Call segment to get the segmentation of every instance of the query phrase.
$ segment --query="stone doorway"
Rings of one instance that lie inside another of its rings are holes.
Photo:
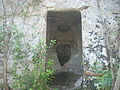
[[[55,64],[54,67],[56,71],[55,74],[55,79],[53,80],[53,84],[60,85],[64,86],[63,85],[63,83],[66,87],[69,86],[74,87],[74,84],[78,78],[79,79],[83,74],[83,70],[82,55],[82,32],[81,19],[81,15],[79,11],[48,11],[47,16],[47,27],[46,40],[48,44],[50,41],[51,40],[56,40],[56,44],[54,48],[48,52],[48,58],[55,60]]]

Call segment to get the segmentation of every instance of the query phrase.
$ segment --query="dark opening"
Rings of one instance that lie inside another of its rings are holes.
[[[50,41],[51,40],[55,40],[57,41],[55,46],[52,50],[48,52],[48,57],[53,58],[51,59],[55,60],[56,65],[55,65],[57,69],[56,68],[55,76],[54,74],[55,78],[53,79],[53,83],[52,85],[64,86],[73,87],[77,79],[80,78],[80,74],[82,75],[82,72],[84,71],[80,71],[80,68],[82,68],[82,36],[81,15],[79,11],[48,11],[47,18],[47,29],[46,40],[48,44]],[[67,68],[65,67],[68,63],[69,64]],[[76,72],[79,73],[81,73],[79,74],[76,74]],[[62,90],[64,89],[59,89]],[[64,69],[62,70],[60,69]],[[65,72],[64,70],[65,69]]]
[[[57,46],[56,50],[59,62],[60,62],[61,66],[62,66],[70,59],[71,53],[71,47],[69,45],[65,44],[61,44]]]

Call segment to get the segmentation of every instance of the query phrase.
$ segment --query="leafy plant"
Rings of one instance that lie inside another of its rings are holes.
[[[92,68],[95,73],[100,73],[101,75],[96,77],[92,77],[94,78],[94,82],[96,85],[98,90],[110,90],[111,88],[112,82],[111,71],[107,68],[104,69],[103,65],[104,66],[103,64],[102,66],[100,61],[99,61],[95,62],[95,63],[92,67]]]
[[[27,51],[26,50],[25,48],[29,48],[25,45],[25,41],[23,44],[22,41],[22,40],[24,36],[20,30],[16,30],[15,28],[16,32],[14,32],[15,36],[14,39],[15,39],[13,46],[14,44],[13,52],[13,56],[14,62],[13,66],[11,70],[12,78],[13,76],[12,88],[16,90],[46,90],[48,86],[49,82],[51,79],[51,75],[52,75],[54,71],[53,66],[54,63],[53,60],[49,59],[50,60],[46,60],[46,52],[47,52],[46,50],[51,48],[55,44],[55,40],[51,40],[51,41],[50,45],[47,46],[44,40],[40,40],[38,44],[32,49]],[[28,60],[28,59],[32,54],[31,60]],[[29,52],[30,54],[30,55],[28,54]]]

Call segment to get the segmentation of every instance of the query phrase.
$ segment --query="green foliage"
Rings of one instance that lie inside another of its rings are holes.
[[[54,90],[58,90],[56,87]]]
[[[0,53],[4,52],[2,51],[3,49],[4,44],[3,46],[4,41],[3,43],[3,41],[5,36],[5,31],[4,33],[3,27],[4,26],[0,25]]]
[[[51,46],[46,46],[46,44],[44,40],[40,40],[38,44],[32,49],[28,50],[28,49],[26,51],[26,48],[29,48],[26,46],[25,41],[23,44],[22,40],[23,41],[24,34],[15,28],[17,27],[15,25],[14,28],[15,31],[13,33],[14,35],[13,39],[14,37],[13,46],[13,56],[14,62],[13,66],[11,70],[12,78],[13,76],[12,88],[16,90],[46,90],[48,86],[48,84],[51,79],[51,75],[52,75],[54,71],[53,66],[53,62],[54,64],[53,60],[49,59],[50,60],[46,60],[46,47],[48,50],[48,47],[50,48],[51,47],[55,44],[55,40],[52,40],[50,44],[50,45]],[[31,59],[30,60],[27,58],[31,57]],[[30,54],[30,55],[28,54],[29,52]],[[31,56],[32,54],[32,58]]]
[[[41,2],[41,0],[34,0],[31,2],[35,5],[39,5]]]
[[[0,84],[0,88],[3,88],[3,84],[1,82]]]
[[[102,67],[105,65],[101,65],[103,64],[99,61],[98,63],[98,61],[94,63],[94,66],[92,66],[92,70],[93,69],[95,73],[100,73],[101,75],[96,77],[92,77],[94,78],[94,82],[97,86],[97,89],[100,90],[110,90],[111,88],[112,82],[111,71],[107,68]]]
[[[31,15],[31,10],[28,10],[32,8],[32,10],[33,8],[32,13],[37,10],[38,10],[38,6],[40,5],[41,1],[42,0],[33,0],[29,2],[27,3],[29,4],[23,4],[22,9],[21,7],[20,13],[19,13],[21,17],[25,19],[27,16]],[[37,18],[39,18],[38,16]]]
[[[6,47],[7,48],[9,47],[10,48],[9,51],[10,52],[9,55],[13,57],[12,58],[10,62],[13,62],[13,64],[11,69],[10,72],[12,76],[13,80],[12,84],[12,88],[15,90],[27,90],[25,89],[32,90],[46,90],[47,87],[50,80],[51,80],[51,76],[54,71],[53,66],[54,63],[53,60],[49,59],[50,60],[46,60],[46,56],[47,50],[48,50],[53,47],[56,41],[55,40],[51,40],[50,44],[47,46],[44,40],[40,40],[40,41],[32,50],[29,43],[25,42],[24,33],[21,31],[25,31],[23,30],[18,29],[18,28],[15,24],[13,19],[13,22],[10,24],[6,24],[7,28],[9,32],[5,32],[2,20],[1,19],[0,30],[0,53],[3,53],[3,49],[5,45],[4,40],[8,35],[11,35],[10,40],[9,44],[8,42],[8,47]],[[20,16],[25,20],[25,18],[29,16],[31,14],[29,9],[33,8],[32,12],[34,12],[39,9],[38,7],[40,4],[41,0],[32,0],[32,2],[30,2],[27,4],[22,4],[22,6],[20,6],[19,2],[18,5],[21,9],[18,11]],[[37,23],[40,19],[38,16],[36,22],[31,26],[34,26],[33,29]],[[4,17],[9,20],[8,17]],[[14,17],[14,16],[15,15],[11,16]],[[10,20],[9,22],[11,22]],[[14,12],[13,13],[14,15]],[[9,59],[9,56],[8,57]],[[12,60],[13,58],[13,61]]]

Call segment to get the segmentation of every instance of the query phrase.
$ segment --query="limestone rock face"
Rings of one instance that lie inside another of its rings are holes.
[[[16,16],[14,21],[21,31],[23,31],[25,35],[25,41],[29,43],[31,48],[38,43],[39,39],[43,39],[42,38],[46,39],[47,37],[47,15],[49,10],[50,11],[76,11],[82,13],[78,16],[81,18],[73,18],[76,19],[74,23],[73,24],[69,18],[66,23],[66,20],[69,15],[65,16],[65,18],[62,18],[65,22],[60,22],[63,21],[63,20],[59,20],[59,18],[54,16],[50,22],[52,23],[50,23],[52,27],[51,31],[57,28],[59,29],[59,33],[54,32],[50,32],[52,33],[54,37],[50,38],[53,39],[57,38],[58,42],[57,44],[72,45],[70,51],[66,52],[68,55],[66,61],[61,63],[63,66],[62,68],[58,60],[55,62],[57,67],[55,67],[59,72],[59,70],[68,71],[73,71],[78,74],[80,74],[82,70],[83,69],[79,67],[83,64],[82,62],[78,63],[78,61],[82,60],[82,61],[86,62],[86,64],[90,63],[92,65],[96,60],[100,60],[104,62],[106,64],[108,58],[107,58],[105,38],[104,36],[105,30],[103,26],[102,25],[102,20],[106,20],[107,22],[107,27],[111,30],[112,27],[116,28],[113,30],[117,30],[118,26],[119,25],[113,26],[117,23],[116,20],[120,14],[120,0],[98,0],[100,9],[98,8],[98,4],[97,0],[41,0],[41,2],[37,9],[33,9],[31,6],[28,10],[28,14],[24,20],[20,14],[19,16],[20,7],[17,8]],[[10,1],[4,0],[7,12],[6,14],[9,16],[12,14],[12,10],[10,2],[13,6],[16,5],[18,0],[7,0]],[[77,32],[76,35],[70,29],[72,28],[73,30],[77,29],[73,26],[80,27],[76,24],[81,20],[81,27],[80,25],[81,32]],[[0,1],[0,19],[4,18],[3,17],[3,9],[1,0]],[[53,57],[53,59],[58,59],[57,55],[59,54],[55,53],[56,49],[54,49],[54,52],[50,54],[52,55],[49,57]],[[111,43],[116,44],[115,40],[117,36],[113,35],[113,33],[111,33],[112,39],[111,38]],[[20,0],[20,5],[24,6],[23,3],[27,0]],[[12,17],[7,18],[7,23],[9,24]],[[0,75],[1,75],[3,71],[1,70],[2,65],[0,63]],[[113,51],[114,52],[114,56],[116,55],[117,51],[115,48]],[[79,43],[76,44],[76,41],[80,38]],[[32,0],[28,0],[25,5],[31,1]],[[76,36],[80,37],[74,40],[75,36]],[[0,53],[0,60],[2,60],[2,56]],[[13,63],[9,59],[9,63]],[[56,21],[60,21],[57,24]],[[66,32],[68,32],[67,34],[66,36]],[[51,17],[48,17],[48,18],[52,18]],[[0,22],[1,24],[1,19]]]

